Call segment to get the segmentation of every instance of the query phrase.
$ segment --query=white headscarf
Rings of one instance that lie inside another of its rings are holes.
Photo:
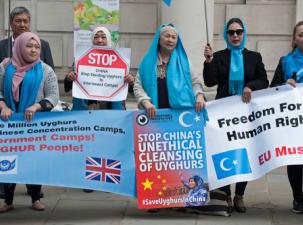
[[[94,38],[94,37],[99,31],[103,31],[101,32],[105,33],[107,40],[107,46],[111,47],[112,45],[111,33],[110,32],[107,28],[100,26],[97,27],[92,31],[91,38],[93,44]]]

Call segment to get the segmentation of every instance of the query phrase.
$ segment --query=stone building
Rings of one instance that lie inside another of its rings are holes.
[[[203,59],[203,47],[208,41],[213,45],[215,50],[224,49],[225,45],[222,34],[225,21],[232,17],[239,17],[243,19],[247,26],[248,35],[247,48],[258,51],[262,54],[266,69],[271,79],[280,57],[289,51],[292,29],[296,22],[303,19],[303,0],[206,0],[206,16],[204,0],[173,0],[171,8],[164,5],[161,0],[120,0],[121,17],[120,22],[120,31],[121,39],[118,46],[132,48],[131,71],[135,74],[139,63],[150,44],[154,33],[160,23],[173,22],[181,33],[183,41],[193,64],[196,72],[202,75]],[[56,69],[59,79],[62,99],[66,97],[62,87],[64,77],[73,61],[73,21],[72,0],[11,0],[12,8],[21,5],[26,7],[32,12],[31,30],[37,33],[50,43]],[[4,38],[7,34],[8,22],[8,0],[0,0],[0,38]],[[207,89],[209,98],[213,97],[215,88]]]

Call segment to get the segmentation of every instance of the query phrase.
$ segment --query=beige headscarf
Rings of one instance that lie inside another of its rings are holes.
[[[105,33],[107,40],[107,46],[112,47],[112,42],[111,35],[110,31],[105,27],[99,26],[95,28],[92,32],[91,36],[92,44],[94,40],[94,37],[99,31],[103,31],[101,32]]]

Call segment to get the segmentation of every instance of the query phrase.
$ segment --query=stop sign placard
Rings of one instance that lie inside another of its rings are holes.
[[[80,58],[77,62],[76,70],[77,72],[76,83],[77,85],[85,95],[89,99],[110,101],[115,100],[125,100],[127,93],[122,95],[126,95],[124,99],[115,99],[115,96],[120,94],[118,93],[123,89],[127,89],[124,81],[124,77],[126,76],[128,71],[129,65],[121,56],[116,49],[108,48],[92,48]],[[74,90],[73,93],[74,96]]]

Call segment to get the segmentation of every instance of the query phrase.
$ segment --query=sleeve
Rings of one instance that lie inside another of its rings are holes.
[[[278,64],[274,74],[273,78],[271,82],[270,87],[273,87],[281,85],[285,83],[284,72],[282,66],[282,61],[283,57],[281,57]]]
[[[140,78],[139,71],[138,71],[136,76],[133,91],[134,89],[134,94],[137,100],[139,108],[144,108],[143,106],[143,102],[144,100],[148,100],[151,101],[151,99],[147,94],[143,88],[142,85]]]
[[[67,79],[67,74],[64,79],[64,88],[65,92],[69,92],[71,89],[72,91],[73,81]],[[72,66],[69,72],[74,71],[75,71],[75,63],[73,62]]]
[[[204,82],[207,87],[211,87],[217,85],[218,83],[218,61],[219,55],[215,53],[214,52],[213,60],[209,63],[204,62],[203,72],[203,76]]]
[[[45,49],[44,56],[45,56],[44,60],[45,60],[44,62],[50,66],[54,71],[55,69],[52,56],[51,50],[48,42],[45,41],[45,47],[44,51]]]
[[[269,82],[267,78],[267,74],[263,63],[261,54],[259,53],[257,53],[256,58],[255,77],[255,79],[250,81],[245,84],[245,87],[249,87],[252,91],[257,90],[263,89],[268,87]]]
[[[55,105],[56,106],[59,100],[59,90],[57,77],[55,73],[52,68],[47,65],[44,64],[44,68],[45,67],[43,70],[45,78],[44,81],[43,88],[44,98],[39,102],[42,108],[43,106],[43,101],[47,100],[50,104],[46,104],[48,110],[52,109]]]
[[[5,72],[3,63],[1,63],[0,66],[0,101],[5,101],[4,96],[4,86],[3,81],[4,83],[3,77],[4,79],[3,75],[4,77],[4,72]]]
[[[199,74],[195,74],[193,70],[193,67],[190,61],[189,60],[190,72],[191,78],[193,91],[194,91],[195,96],[198,96],[196,95],[200,93],[202,94],[204,93],[202,83],[202,79],[197,75]]]

